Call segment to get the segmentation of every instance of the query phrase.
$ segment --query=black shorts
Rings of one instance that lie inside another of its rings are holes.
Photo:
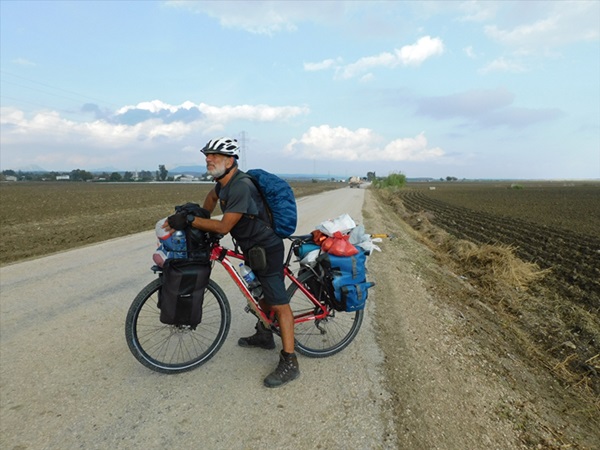
[[[283,268],[284,254],[284,245],[281,239],[277,245],[265,249],[266,253],[267,267],[261,271],[254,271],[257,277],[261,283],[266,303],[270,305],[284,305],[289,303],[286,293]]]

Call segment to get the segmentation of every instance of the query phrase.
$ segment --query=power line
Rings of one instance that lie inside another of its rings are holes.
[[[2,80],[3,83],[7,83],[28,89],[33,91],[40,92],[44,94],[53,96],[73,101],[78,102],[80,102],[80,100],[69,97],[59,94],[57,94],[32,87],[17,83],[7,80]]]
[[[32,105],[38,107],[40,107],[51,110],[54,109],[54,108],[45,104],[40,103],[22,99],[15,98],[10,96],[0,95],[0,99],[4,99],[11,100],[18,103],[24,103]]]
[[[241,166],[241,170],[246,170],[246,156],[247,152],[246,137],[246,133],[247,132],[243,131],[240,134],[240,140]]]
[[[81,102],[81,99],[91,100],[101,104],[106,104],[116,109],[116,106],[106,101],[70,90],[65,89],[15,74],[2,69],[0,69],[1,74],[17,78],[24,81],[57,91],[72,95],[81,98],[77,99],[65,96],[60,94],[19,83],[6,79],[3,75],[0,79],[3,83],[12,84],[23,88],[53,96],[58,97],[77,102]]]

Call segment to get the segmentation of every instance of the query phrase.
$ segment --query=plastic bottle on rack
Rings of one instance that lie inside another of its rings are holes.
[[[250,267],[243,263],[239,264],[240,269],[240,273],[245,281],[250,291],[254,297],[258,299],[262,296],[262,288],[260,282],[256,277],[256,276]]]
[[[170,238],[172,247],[174,252],[174,258],[187,258],[187,253],[186,236],[184,231],[178,230],[173,233]]]

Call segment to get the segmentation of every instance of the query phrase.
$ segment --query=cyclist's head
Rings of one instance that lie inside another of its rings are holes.
[[[210,140],[201,151],[204,155],[213,154],[220,154],[238,159],[240,151],[239,146],[236,139],[226,137],[223,137]]]

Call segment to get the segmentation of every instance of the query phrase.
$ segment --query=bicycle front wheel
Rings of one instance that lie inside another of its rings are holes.
[[[134,357],[143,365],[157,372],[171,374],[184,372],[199,367],[217,353],[225,340],[229,331],[231,320],[230,306],[222,289],[210,279],[204,295],[202,321],[194,330],[187,326],[166,325],[160,322],[160,310],[158,306],[158,292],[163,281],[159,278],[150,283],[137,295],[129,309],[126,320],[125,329],[127,344]]]
[[[327,317],[323,319],[300,322],[296,322],[294,330],[296,350],[303,355],[317,358],[330,356],[339,352],[348,346],[356,336],[362,324],[364,313],[363,309],[353,312],[343,312],[337,311],[324,304],[319,308],[293,283],[288,289],[287,293],[295,319],[325,310],[329,311]],[[299,276],[299,281],[310,289],[317,299],[326,293],[312,291],[323,289],[316,275],[310,271]]]

